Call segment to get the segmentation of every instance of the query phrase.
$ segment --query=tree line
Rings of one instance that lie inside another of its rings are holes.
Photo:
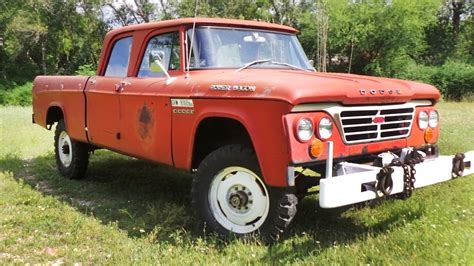
[[[181,17],[194,17],[195,13],[200,17],[218,17],[257,20],[288,25],[299,30],[298,36],[306,53],[319,71],[333,71],[417,79],[433,83],[446,82],[434,80],[443,67],[457,75],[473,75],[474,55],[474,3],[470,0],[262,0],[136,0],[132,1],[114,0],[2,0],[0,7],[0,86],[13,82],[20,83],[30,80],[37,74],[65,74],[90,73],[97,65],[103,38],[108,31],[115,27]],[[464,77],[463,85],[474,87],[474,80]]]

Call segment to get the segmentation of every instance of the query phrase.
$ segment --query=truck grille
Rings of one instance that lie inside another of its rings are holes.
[[[386,107],[362,108],[351,108],[343,109],[340,113],[340,120],[344,138],[346,143],[357,143],[377,141],[407,137],[410,133],[415,109],[412,107]]]

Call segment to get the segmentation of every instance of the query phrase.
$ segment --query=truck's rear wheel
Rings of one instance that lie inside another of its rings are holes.
[[[55,144],[54,142],[55,150],[55,156],[57,167],[61,175],[68,178],[73,179],[79,179],[83,178],[87,169],[88,164],[89,160],[89,148],[88,144],[76,141],[71,139],[65,127],[64,120],[60,120],[56,126],[55,135]]]
[[[297,197],[283,188],[275,188],[269,187],[263,182],[255,153],[251,149],[236,145],[229,145],[216,150],[206,157],[200,165],[193,181],[193,206],[206,227],[223,236],[233,234],[237,236],[260,235],[263,240],[268,243],[278,240],[288,227],[296,213]]]

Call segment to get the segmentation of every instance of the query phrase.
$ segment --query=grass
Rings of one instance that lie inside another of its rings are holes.
[[[253,240],[234,240],[225,242],[213,236],[206,236],[201,228],[197,228],[190,205],[190,176],[165,166],[158,166],[105,151],[98,151],[92,156],[87,178],[81,181],[65,180],[58,175],[52,153],[53,133],[31,124],[30,107],[1,107],[0,112],[0,222],[0,264],[13,263],[46,263],[129,264],[133,263],[146,264],[247,264],[251,263],[346,264],[474,264],[474,183],[472,176],[417,190],[411,199],[405,200],[387,200],[374,204],[328,211],[317,208],[317,196],[306,198],[298,207],[298,215],[287,239],[270,247],[264,246]],[[440,103],[443,130],[439,148],[445,153],[474,150],[474,103]]]

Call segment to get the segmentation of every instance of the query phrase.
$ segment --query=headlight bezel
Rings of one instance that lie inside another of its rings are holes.
[[[305,143],[309,141],[312,137],[314,134],[314,126],[313,122],[310,118],[306,117],[302,117],[298,119],[298,120],[295,127],[295,135],[298,141]],[[307,135],[302,136],[301,132],[302,132],[305,131]],[[310,129],[304,129],[301,127],[305,127],[308,126],[308,124]],[[306,124],[302,126],[302,122]]]
[[[437,110],[432,110],[429,112],[428,121],[428,126],[432,128],[436,128],[439,124],[439,114]],[[433,118],[433,117],[435,117],[434,121]]]
[[[418,120],[417,118],[418,126],[419,128],[423,130],[427,128],[429,125],[429,115],[427,111],[420,111],[418,115]]]
[[[317,133],[318,138],[322,140],[326,140],[332,137],[334,130],[334,124],[331,118],[327,116],[324,116],[320,118],[318,122]],[[330,132],[328,133],[321,133],[325,131],[322,130],[328,130],[325,132]]]

